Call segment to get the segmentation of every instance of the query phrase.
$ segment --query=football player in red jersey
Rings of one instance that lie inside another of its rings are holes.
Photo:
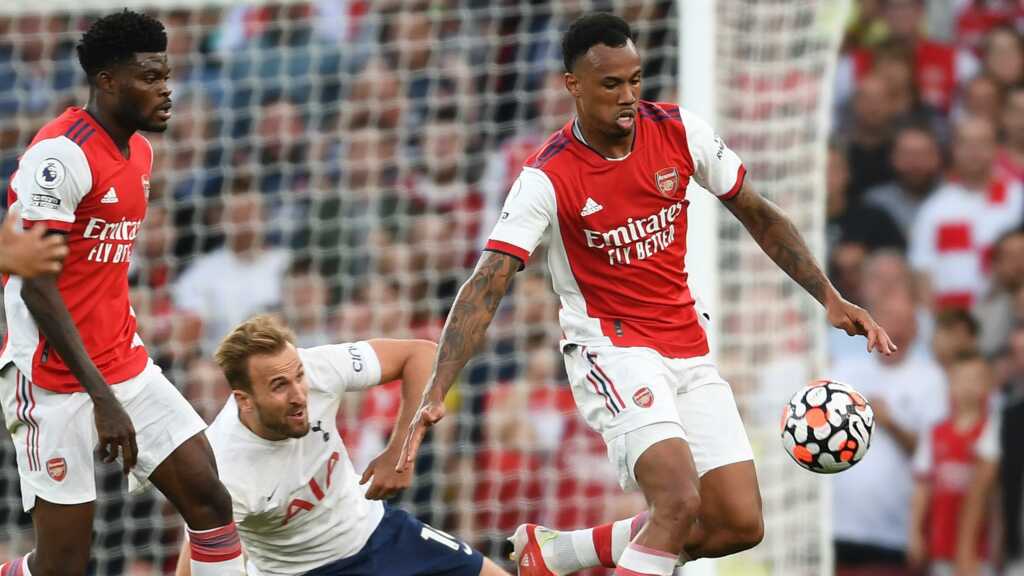
[[[22,156],[8,191],[9,206],[19,211],[25,227],[40,225],[63,237],[69,251],[62,270],[32,278],[6,277],[4,296],[8,329],[0,356],[0,391],[6,422],[16,448],[24,510],[32,512],[36,549],[1,566],[0,575],[86,574],[95,505],[94,448],[108,463],[120,458],[131,489],[152,482],[174,505],[188,523],[193,575],[239,575],[245,573],[229,494],[218,478],[212,452],[204,436],[205,423],[150,358],[139,336],[128,296],[128,269],[132,248],[148,202],[153,149],[139,131],[164,131],[170,118],[171,98],[164,26],[150,16],[126,10],[99,19],[83,34],[77,53],[90,85],[88,106],[70,108],[40,130]]]
[[[562,349],[576,405],[590,426],[603,435],[623,488],[642,490],[650,509],[637,517],[590,529],[564,533],[533,525],[522,525],[512,538],[520,575],[559,576],[597,565],[616,567],[619,576],[672,575],[679,560],[727,555],[755,546],[764,537],[761,503],[751,449],[731,391],[711,361],[703,325],[709,318],[697,310],[684,273],[687,183],[692,179],[719,198],[743,224],[769,257],[826,309],[829,322],[851,335],[867,336],[867,349],[890,354],[895,348],[885,331],[862,309],[845,300],[828,281],[788,216],[745,184],[744,165],[704,121],[674,104],[641,101],[642,66],[628,23],[613,15],[595,12],[576,20],[563,38],[566,89],[575,99],[577,116],[556,133],[525,163],[474,272],[459,292],[446,323],[438,349],[434,373],[407,436],[403,467],[411,464],[427,428],[445,416],[444,396],[480,343],[498,305],[515,275],[545,234],[549,234],[548,262],[554,288],[561,300]]]
[[[62,261],[67,254],[67,248],[59,236],[45,236],[46,229],[45,225],[36,225],[27,233],[18,232],[19,216],[15,213],[7,216],[0,228],[0,274],[12,274],[28,278],[48,273],[52,274],[60,271]]]

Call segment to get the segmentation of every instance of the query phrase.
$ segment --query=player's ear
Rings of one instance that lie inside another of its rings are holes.
[[[92,85],[98,90],[109,94],[113,92],[116,84],[116,80],[111,70],[100,70],[92,79]]]
[[[579,78],[572,72],[564,74],[565,86],[567,90],[574,98],[578,98],[581,94],[581,87]]]
[[[231,391],[240,410],[246,412],[254,410],[252,395],[249,393],[242,390],[235,389]]]

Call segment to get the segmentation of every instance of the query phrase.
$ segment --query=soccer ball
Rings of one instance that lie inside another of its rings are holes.
[[[827,380],[816,380],[798,391],[784,408],[781,424],[783,445],[787,453],[802,467],[815,473],[828,474],[838,473],[851,467],[861,460],[868,451],[874,420],[873,412],[867,401],[849,385]]]

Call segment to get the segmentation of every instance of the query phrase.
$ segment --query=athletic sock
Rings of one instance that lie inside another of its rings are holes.
[[[670,553],[649,548],[635,543],[630,543],[622,554],[615,572],[615,576],[672,576],[676,570],[677,555]]]
[[[647,511],[633,517],[591,528],[571,531],[552,532],[556,535],[541,545],[541,551],[548,568],[560,574],[568,574],[588,568],[601,566],[614,568],[619,557],[647,520]],[[538,532],[546,529],[538,528]]]
[[[208,530],[196,531],[189,528],[188,532],[191,556],[191,570],[192,576],[244,576],[245,572],[239,537],[234,522],[225,526]]]

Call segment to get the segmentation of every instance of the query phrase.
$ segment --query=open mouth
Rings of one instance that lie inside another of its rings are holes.
[[[301,422],[305,420],[306,415],[306,411],[303,409],[301,410],[294,411],[288,414],[288,419],[295,422]]]
[[[171,113],[172,103],[169,101],[163,105],[159,106],[156,110],[156,114],[162,121],[166,121],[170,119]]]
[[[616,120],[617,125],[621,128],[628,129],[634,125],[636,116],[636,111],[629,109],[620,112]]]

